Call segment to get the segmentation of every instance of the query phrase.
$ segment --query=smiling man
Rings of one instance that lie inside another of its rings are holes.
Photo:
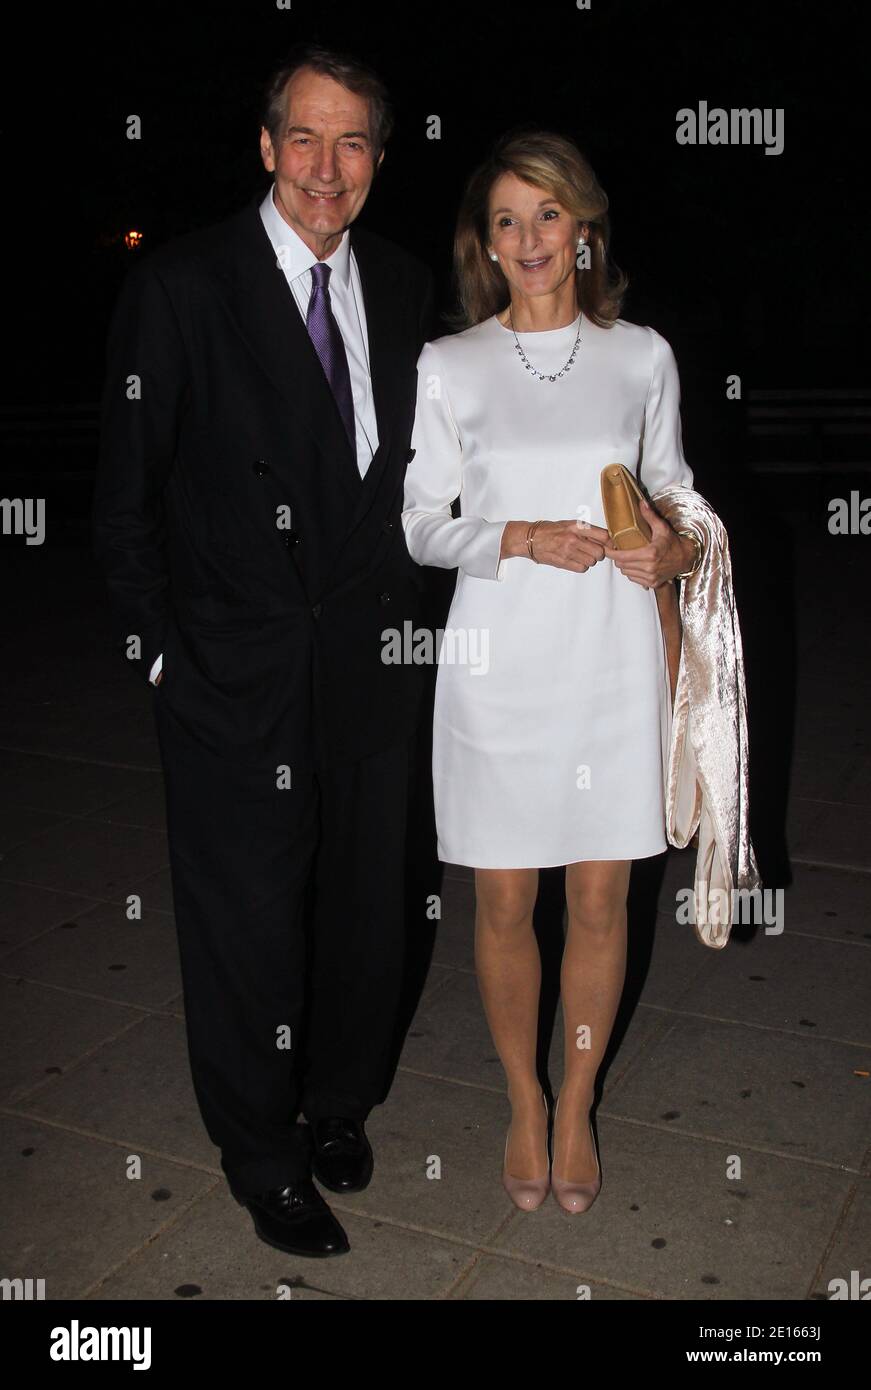
[[[356,218],[367,197],[374,172],[380,167],[385,152],[375,150],[367,118],[361,123],[361,98],[324,74],[305,67],[291,78],[285,95],[275,94],[266,111],[269,124],[261,131],[261,155],[265,168],[274,173],[273,206],[320,260],[332,256],[342,240],[346,228]]]
[[[383,630],[419,620],[419,581],[399,521],[415,403],[417,358],[431,323],[432,283],[428,270],[402,249],[355,225],[383,157],[392,117],[380,78],[355,59],[310,46],[295,51],[267,86],[259,141],[271,187],[229,221],[161,247],[128,277],[114,314],[108,345],[101,452],[94,506],[95,547],[107,578],[124,652],[151,684],[165,780],[169,849],[192,1078],[203,1119],[236,1198],[249,1208],[261,1239],[293,1254],[324,1256],[348,1250],[347,1236],[311,1180],[343,1194],[366,1187],[374,1164],[363,1121],[387,1088],[404,953],[404,841],[411,749],[422,687],[420,666],[382,662]]]

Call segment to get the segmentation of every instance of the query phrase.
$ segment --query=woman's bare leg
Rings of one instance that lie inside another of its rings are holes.
[[[595,1079],[604,1056],[622,993],[625,977],[627,942],[627,899],[631,861],[585,861],[566,866],[566,892],[568,927],[561,971],[561,994],[565,1027],[565,1073],[560,1095],[558,1118],[554,1128],[553,1172],[564,1180],[588,1183],[596,1178],[596,1158],[589,1135],[588,1117],[594,1096]]]
[[[512,1116],[506,1168],[512,1176],[529,1179],[547,1176],[546,1117],[536,1070],[536,1061],[541,965],[532,919],[538,891],[538,870],[476,870],[475,960],[480,993],[493,1041],[505,1071]]]

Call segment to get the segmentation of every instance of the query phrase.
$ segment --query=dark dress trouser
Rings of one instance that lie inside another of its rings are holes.
[[[250,1195],[310,1173],[311,1133],[294,1118],[342,1115],[363,1119],[384,1096],[402,984],[405,945],[404,849],[410,768],[409,741],[353,763],[293,771],[291,789],[278,790],[275,770],[237,764],[212,754],[186,732],[157,686],[153,705],[164,771],[170,860],[192,1080],[207,1132],[221,1151],[222,1168],[237,1190]]]

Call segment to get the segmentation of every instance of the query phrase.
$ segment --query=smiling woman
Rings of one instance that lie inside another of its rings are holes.
[[[609,259],[608,199],[589,163],[573,143],[556,133],[523,129],[505,136],[467,182],[457,222],[454,249],[454,264],[460,310],[453,315],[452,326],[464,329],[506,309],[510,301],[508,263],[515,265],[521,283],[528,280],[537,298],[547,289],[545,282],[558,267],[548,263],[555,241],[561,245],[558,258],[566,271],[577,254],[576,224],[580,226],[589,250],[581,265],[576,264],[575,287],[577,306],[593,323],[606,328],[617,319],[629,279]],[[518,238],[520,223],[525,215],[535,215],[544,243],[523,248]],[[559,215],[572,219],[572,236],[564,237]],[[500,180],[498,206],[491,208],[491,193]],[[490,258],[481,258],[482,245],[491,249]]]
[[[418,563],[459,570],[446,627],[488,634],[488,667],[482,680],[459,665],[439,665],[434,702],[432,763],[439,858],[476,871],[475,963],[488,1024],[506,1075],[513,1116],[503,1155],[502,1181],[516,1207],[532,1212],[551,1188],[564,1211],[581,1215],[595,1200],[602,1182],[589,1111],[624,984],[627,940],[627,894],[631,861],[665,851],[664,760],[672,704],[655,589],[688,572],[695,547],[650,510],[650,542],[629,553],[611,546],[600,491],[601,470],[619,461],[653,494],[690,490],[694,479],[682,449],[677,365],[670,344],[653,329],[619,317],[627,277],[608,267],[608,200],[581,151],[557,132],[510,134],[469,178],[459,215],[454,250],[462,331],[427,344],[418,360],[418,399],[402,516],[409,552]],[[567,933],[560,980],[565,1036],[564,1080],[553,1118],[552,1170],[548,1170],[548,1108],[536,1071],[541,964],[533,923],[540,868],[565,866]]]

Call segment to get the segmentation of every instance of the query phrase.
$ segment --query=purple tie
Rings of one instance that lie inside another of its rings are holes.
[[[311,269],[312,288],[307,311],[306,326],[321,363],[335,399],[353,450],[356,450],[355,418],[350,376],[343,338],[332,312],[329,290],[330,266],[318,261]]]

